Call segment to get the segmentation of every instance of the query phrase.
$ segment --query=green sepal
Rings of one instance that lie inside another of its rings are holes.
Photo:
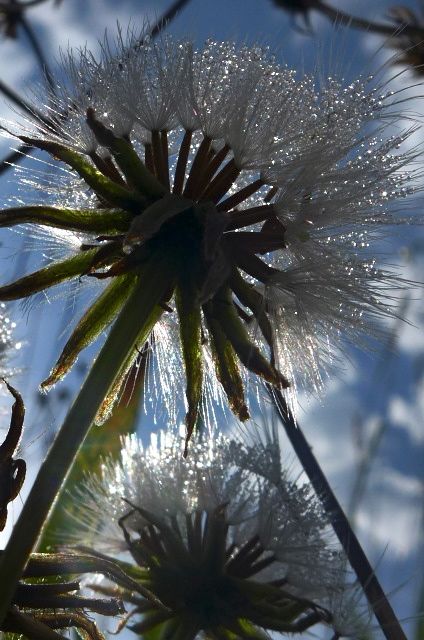
[[[136,359],[140,353],[155,325],[164,311],[164,307],[160,303],[166,302],[172,294],[175,284],[175,268],[172,257],[160,255],[151,257],[143,266],[139,280],[140,280],[131,294],[132,299],[139,290],[139,300],[131,305],[127,303],[123,312],[119,314],[116,322],[119,322],[122,313],[127,313],[133,339],[132,347],[127,351],[126,357],[122,359],[116,371],[115,378],[97,412],[94,423],[101,424],[109,417],[128,374]],[[136,320],[140,315],[140,306],[144,307],[142,316],[144,321],[137,324]]]
[[[106,147],[112,154],[117,164],[121,170],[130,186],[145,196],[160,197],[165,193],[165,188],[160,182],[146,167],[134,149],[130,141],[118,136],[95,117],[94,109],[90,108],[87,111],[87,122],[101,145]]]
[[[232,411],[242,422],[250,418],[245,398],[243,382],[241,377],[236,354],[230,342],[227,338],[219,323],[214,317],[212,303],[207,303],[203,308],[208,330],[211,340],[211,350],[215,365],[217,376],[227,396]]]
[[[55,262],[37,271],[0,288],[0,301],[14,300],[27,297],[58,284],[75,276],[79,276],[87,272],[95,259],[98,249],[90,249],[59,262]]]
[[[262,333],[270,348],[273,353],[273,334],[271,324],[266,314],[266,306],[264,297],[254,287],[254,286],[245,280],[237,269],[234,269],[230,279],[229,283],[234,292],[242,304],[250,309],[253,313],[258,323]]]
[[[137,281],[137,276],[132,273],[116,277],[89,308],[80,320],[66,344],[55,366],[47,379],[41,383],[41,389],[47,390],[64,377],[76,360],[80,352],[95,340],[108,326],[131,293]]]
[[[156,628],[173,617],[172,612],[160,610],[158,611],[147,612],[143,615],[143,619],[139,622],[127,626],[128,629],[137,634],[142,636],[144,638],[146,633]]]
[[[238,588],[249,600],[253,607],[261,607],[262,614],[284,617],[284,622],[291,622],[296,619],[299,615],[318,608],[314,602],[305,598],[298,597],[271,584],[263,583],[253,580],[247,580],[236,578],[230,578],[234,584],[234,588]],[[273,602],[277,604],[268,604]]]
[[[140,355],[141,351],[156,323],[158,321],[164,310],[161,306],[156,305],[153,309],[149,317],[143,326],[135,343],[135,346],[121,366],[113,384],[104,400],[100,406],[94,421],[96,425],[103,425],[106,420],[108,420],[126,382],[128,376],[137,359]]]
[[[188,405],[188,410],[186,416],[186,441],[184,455],[187,455],[187,446],[197,422],[203,386],[203,364],[201,318],[201,310],[195,292],[195,288],[187,281],[177,286],[175,299],[179,322],[181,343],[186,375],[186,397]]]
[[[91,187],[100,198],[106,201],[113,206],[117,206],[132,211],[139,211],[141,206],[145,205],[145,199],[138,193],[131,191],[120,185],[104,175],[98,170],[80,154],[73,150],[56,142],[36,139],[25,136],[19,136],[24,143],[29,144],[47,152],[53,156],[64,162],[77,172],[80,177]]]
[[[242,321],[239,316],[233,303],[231,290],[227,287],[222,287],[212,301],[213,307],[213,314],[215,318],[219,323],[226,336],[231,343],[240,360],[247,369],[260,376],[268,382],[278,387],[287,387],[288,383],[278,371],[267,361],[258,348],[252,341]]]
[[[25,223],[36,224],[69,230],[97,233],[127,232],[134,216],[123,210],[84,209],[80,210],[49,206],[27,206],[6,209],[0,212],[0,227],[9,227]]]
[[[234,625],[233,636],[235,640],[241,637],[247,640],[269,640],[269,634],[268,634],[259,628],[254,625],[249,621],[245,619],[238,619]]]

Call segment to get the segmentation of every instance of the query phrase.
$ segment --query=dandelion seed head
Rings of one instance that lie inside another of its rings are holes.
[[[266,47],[244,46],[210,40],[199,50],[189,40],[166,37],[154,42],[129,29],[127,35],[121,30],[114,44],[105,37],[98,60],[87,50],[62,54],[66,77],[55,97],[50,96],[44,113],[15,126],[14,134],[63,159],[56,177],[24,174],[21,181],[38,192],[34,204],[65,210],[84,211],[81,233],[59,224],[50,232],[56,243],[77,256],[88,249],[97,252],[95,261],[79,273],[103,279],[142,272],[143,262],[161,253],[172,256],[177,282],[161,305],[167,310],[146,344],[158,354],[158,368],[166,374],[162,393],[171,423],[179,418],[171,381],[185,371],[187,420],[192,429],[200,407],[213,414],[212,403],[201,398],[206,387],[222,406],[225,394],[232,409],[242,421],[249,416],[246,401],[240,399],[246,376],[253,373],[285,389],[294,406],[297,387],[320,393],[323,380],[343,360],[346,341],[362,346],[382,334],[379,319],[395,315],[396,289],[408,286],[393,270],[372,264],[380,241],[388,236],[391,225],[410,223],[408,197],[416,192],[419,172],[414,165],[419,151],[407,145],[417,125],[400,130],[398,100],[386,82],[370,76],[347,82],[335,77],[302,76],[277,61]],[[191,298],[196,308],[197,373],[193,373],[193,360],[183,324],[184,304]],[[117,226],[102,232],[92,230],[96,216],[113,219]],[[45,385],[52,385],[70,365],[59,361]],[[99,259],[108,248],[117,250],[115,258]],[[125,369],[138,361],[136,348]],[[110,401],[102,412],[103,420],[114,403]]]

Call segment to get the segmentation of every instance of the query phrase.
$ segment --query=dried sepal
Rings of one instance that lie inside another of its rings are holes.
[[[155,596],[124,573],[112,560],[74,553],[72,554],[32,554],[14,593],[11,605],[1,626],[1,631],[23,634],[29,638],[37,640],[59,640],[64,638],[55,630],[77,628],[87,640],[104,640],[102,635],[94,622],[89,619],[86,612],[113,617],[122,614],[125,610],[121,599],[113,595],[109,598],[89,597],[80,594],[80,584],[78,580],[64,581],[63,576],[85,573],[101,573],[113,577],[127,589],[129,588],[160,605]]]
[[[26,463],[24,459],[14,458],[22,435],[25,413],[25,407],[21,394],[3,378],[3,380],[8,390],[15,399],[13,404],[9,428],[6,436],[0,447],[0,532],[4,529],[6,525],[8,513],[8,504],[14,500],[19,494],[24,482],[26,475]]]
[[[21,634],[32,640],[66,640],[65,636],[57,633],[41,620],[35,619],[29,614],[21,612],[17,607],[11,606],[2,624],[2,631],[15,634]]]

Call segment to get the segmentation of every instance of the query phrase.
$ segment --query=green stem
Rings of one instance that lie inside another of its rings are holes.
[[[52,445],[41,467],[6,548],[0,566],[0,626],[8,610],[18,581],[43,529],[50,510],[71,468],[76,455],[86,436],[97,412],[103,400],[107,394],[123,361],[134,347],[143,325],[148,322],[154,306],[160,302],[170,286],[170,277],[173,271],[171,262],[162,257],[158,259],[153,259],[144,267],[142,277],[112,327],[109,335]]]

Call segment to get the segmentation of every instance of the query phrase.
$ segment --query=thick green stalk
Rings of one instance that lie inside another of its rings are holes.
[[[40,535],[50,510],[70,470],[79,448],[83,442],[98,410],[104,398],[107,394],[123,361],[134,347],[143,325],[148,322],[153,309],[169,290],[174,268],[171,262],[162,257],[151,261],[144,267],[142,277],[112,327],[109,335],[52,445],[41,467],[6,548],[0,566],[0,625],[5,617],[14,593],[16,584]]]

